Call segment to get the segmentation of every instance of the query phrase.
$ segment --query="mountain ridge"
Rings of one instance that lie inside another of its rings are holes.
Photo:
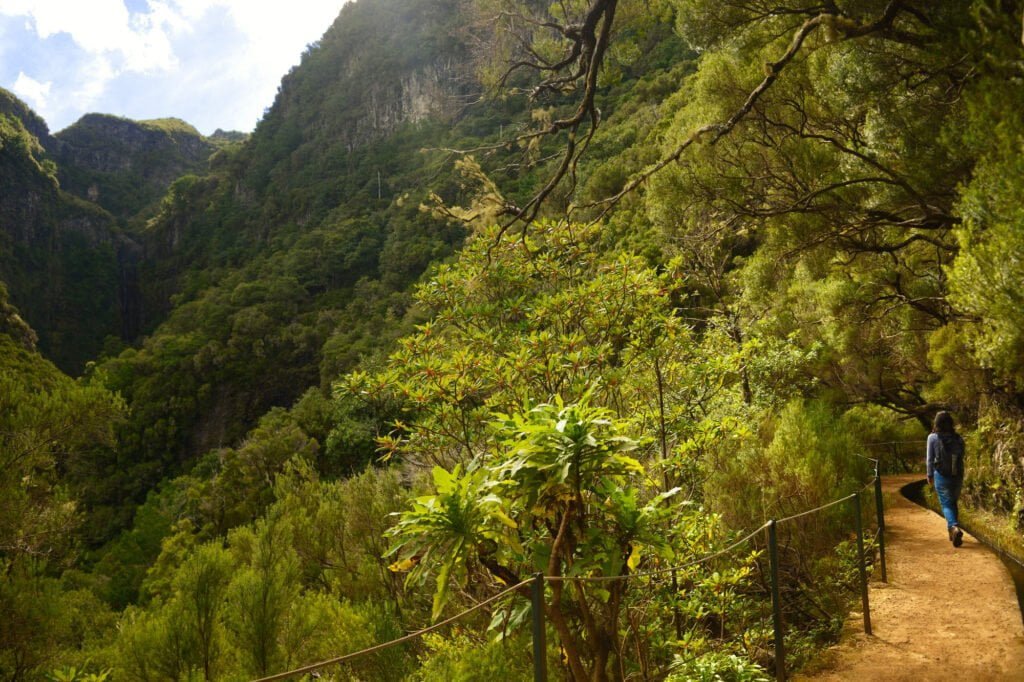
[[[184,174],[205,171],[208,159],[217,148],[190,125],[179,119],[161,119],[150,121],[138,121],[106,114],[89,113],[52,137],[53,143],[47,150],[58,164],[60,182],[64,189],[103,207],[124,223],[160,199],[174,180]]]

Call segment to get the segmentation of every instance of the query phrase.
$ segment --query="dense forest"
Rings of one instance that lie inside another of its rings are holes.
[[[203,135],[176,118],[141,122],[93,113],[56,135],[20,100],[0,89],[0,678],[14,680],[255,679],[378,644],[478,606],[465,620],[390,650],[322,669],[322,677],[349,680],[532,680],[529,590],[490,599],[540,572],[552,579],[543,595],[551,676],[571,680],[768,680],[775,665],[764,540],[731,547],[762,524],[845,496],[871,479],[870,455],[890,472],[917,465],[935,411],[953,410],[968,443],[965,501],[1024,533],[1024,70],[1019,1],[829,0],[527,0],[353,0],[282,81],[275,100],[252,134]],[[837,637],[857,594],[847,506],[781,528],[789,666],[805,665]],[[689,566],[689,560],[729,549],[717,560]]]

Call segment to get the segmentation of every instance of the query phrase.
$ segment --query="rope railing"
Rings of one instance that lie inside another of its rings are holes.
[[[572,581],[587,582],[603,582],[629,580],[642,577],[656,576],[683,570],[728,554],[750,540],[767,527],[768,522],[723,549],[677,566],[642,572],[611,576],[544,576],[545,582],[568,582]]]
[[[775,520],[775,524],[779,524],[805,517],[849,501],[858,493],[853,493],[845,497],[837,499],[814,508],[779,519]]]
[[[902,444],[922,444],[926,442],[926,439],[913,439],[897,440],[873,442],[863,443],[864,446],[893,445]]]
[[[858,560],[863,606],[865,633],[871,633],[860,497],[868,488],[874,488],[877,523],[877,529],[872,540],[878,543],[882,581],[887,582],[885,558],[884,532],[885,528],[881,486],[877,459],[860,455],[856,456],[875,462],[874,478],[854,493],[807,510],[778,519],[771,519],[724,548],[679,565],[665,568],[613,576],[546,576],[538,572],[530,579],[521,581],[445,620],[395,639],[358,651],[261,678],[254,682],[273,682],[312,672],[328,666],[337,665],[408,642],[445,627],[511,594],[530,586],[533,617],[534,657],[535,682],[547,681],[544,636],[544,583],[565,582],[602,582],[623,581],[678,572],[729,554],[767,530],[775,640],[775,657],[776,679],[782,681],[786,680],[782,614],[778,572],[779,565],[776,526],[805,517],[844,503],[853,502],[857,528]]]
[[[344,663],[351,660],[387,649],[423,636],[446,626],[524,587],[529,584],[531,580],[527,580],[514,585],[458,614],[438,623],[396,639],[367,648],[362,650],[266,677],[260,678],[254,682],[272,682],[315,671],[321,668]]]

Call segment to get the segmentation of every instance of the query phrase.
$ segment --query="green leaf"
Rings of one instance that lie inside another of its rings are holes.
[[[456,562],[459,558],[460,553],[453,550],[442,564],[437,577],[437,586],[433,600],[431,620],[436,622],[443,610],[448,598],[450,579]]]
[[[641,560],[641,550],[642,546],[638,543],[631,543],[631,551],[626,562],[630,572],[635,572]]]

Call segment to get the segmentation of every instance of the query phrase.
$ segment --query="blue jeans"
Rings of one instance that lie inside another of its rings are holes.
[[[958,501],[963,480],[963,476],[945,476],[934,470],[934,487],[938,496],[941,508],[948,527],[959,525],[958,516]]]

